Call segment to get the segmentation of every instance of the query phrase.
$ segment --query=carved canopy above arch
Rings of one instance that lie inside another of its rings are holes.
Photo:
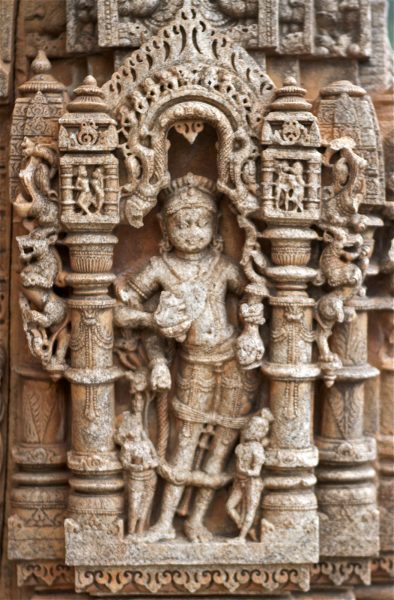
[[[121,150],[124,158],[128,179],[122,190],[126,202],[125,211],[128,221],[135,227],[142,227],[143,217],[155,206],[158,192],[170,182],[167,165],[168,131],[175,126],[192,142],[204,122],[216,128],[218,139],[218,189],[228,195],[240,214],[245,215],[257,209],[255,163],[263,116],[273,98],[274,84],[242,47],[235,46],[225,35],[211,30],[196,10],[188,9],[180,12],[174,21],[127,58],[124,64],[103,87],[107,101],[119,125]]]

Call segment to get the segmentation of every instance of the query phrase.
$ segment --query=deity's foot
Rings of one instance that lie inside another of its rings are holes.
[[[162,540],[171,540],[176,538],[176,533],[174,528],[166,523],[162,523],[158,522],[158,523],[149,529],[144,535],[143,541],[148,542],[156,542]]]
[[[203,525],[201,521],[194,521],[189,519],[189,520],[185,522],[184,526],[184,530],[186,535],[190,541],[195,542],[207,542],[213,540],[213,534]]]
[[[229,540],[227,541],[230,543],[241,544],[245,544],[246,542],[246,538],[243,536],[238,536],[234,538],[232,538]]]

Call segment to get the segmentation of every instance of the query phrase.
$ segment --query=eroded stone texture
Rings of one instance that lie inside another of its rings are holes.
[[[22,1],[14,38],[12,1],[0,48],[0,98],[11,98],[13,38],[19,79],[25,77],[14,106],[10,131],[0,129],[0,209],[3,220],[0,261],[0,496],[8,462],[6,510],[1,502],[0,526],[8,518],[1,598],[177,597],[257,597],[282,599],[349,600],[386,598],[394,579],[393,482],[393,225],[392,102],[383,2],[371,0],[143,0]]]

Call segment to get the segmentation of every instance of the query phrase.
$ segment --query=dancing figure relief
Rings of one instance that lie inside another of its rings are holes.
[[[305,192],[305,182],[303,178],[303,167],[301,162],[297,161],[291,165],[286,161],[282,161],[278,167],[278,176],[276,184],[275,203],[275,208],[278,210],[301,212],[303,212],[303,204]]]
[[[124,272],[117,280],[116,291],[120,301],[115,310],[115,323],[121,330],[142,329],[150,367],[150,389],[156,388],[159,419],[158,472],[165,481],[160,514],[156,523],[143,534],[143,539],[150,542],[176,538],[174,521],[176,513],[186,517],[183,531],[192,542],[203,542],[213,537],[203,522],[216,490],[228,484],[233,476],[225,470],[242,429],[246,427],[256,408],[253,403],[258,387],[258,378],[254,368],[261,364],[264,347],[251,325],[257,327],[264,321],[262,304],[249,304],[245,292],[247,281],[241,267],[223,253],[222,242],[217,230],[217,209],[214,183],[208,179],[190,174],[175,180],[166,191],[160,219],[163,235],[160,255],[153,257],[139,273]],[[244,325],[243,333],[231,322],[226,305],[227,294],[235,295],[241,302],[240,315]],[[166,340],[175,345],[177,377],[173,380],[163,344]],[[256,499],[257,493],[253,490],[246,501],[248,521],[257,508],[250,498]],[[169,406],[172,412],[174,429],[171,452],[167,449],[169,436]],[[258,478],[256,462],[253,478]]]
[[[78,167],[77,175],[74,188],[77,192],[76,205],[86,216],[93,212],[99,214],[100,214],[102,210],[104,202],[104,183],[102,170],[98,167],[93,170],[90,177],[86,166],[82,165]]]

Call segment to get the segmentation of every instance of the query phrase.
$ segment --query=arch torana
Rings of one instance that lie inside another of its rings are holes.
[[[212,30],[195,8],[183,8],[173,20],[131,54],[102,88],[88,75],[65,110],[62,86],[49,75],[46,57],[35,58],[35,73],[15,105],[12,202],[25,230],[17,239],[22,261],[20,307],[29,350],[35,358],[47,413],[54,416],[48,440],[32,434],[28,426],[40,403],[25,392],[30,370],[20,371],[24,434],[15,452],[16,472],[9,525],[9,557],[18,561],[18,577],[24,585],[46,570],[61,582],[89,595],[285,593],[308,590],[315,583],[370,582],[371,560],[379,551],[379,516],[375,480],[376,440],[363,429],[366,383],[380,372],[367,362],[367,321],[371,303],[365,292],[376,231],[381,225],[383,181],[382,154],[373,106],[363,89],[344,80],[322,89],[314,113],[302,87],[290,76],[279,90],[248,53],[224,34]],[[217,179],[209,181],[202,173],[186,173],[174,180],[169,169],[170,135],[174,129],[193,147],[207,127],[214,129]],[[128,270],[115,274],[114,249],[123,235],[147,240],[158,199],[162,230],[160,248],[143,268],[132,262]],[[64,433],[64,392],[71,398],[71,438],[68,448]],[[220,196],[232,228],[217,232]],[[231,230],[239,237],[238,261],[231,261],[223,249],[231,248]],[[37,105],[40,132],[30,133],[29,116]],[[238,298],[235,322],[227,306],[229,290]],[[383,272],[392,273],[392,260],[386,260]],[[314,406],[322,423],[316,432]],[[36,512],[45,512],[45,525]]]

